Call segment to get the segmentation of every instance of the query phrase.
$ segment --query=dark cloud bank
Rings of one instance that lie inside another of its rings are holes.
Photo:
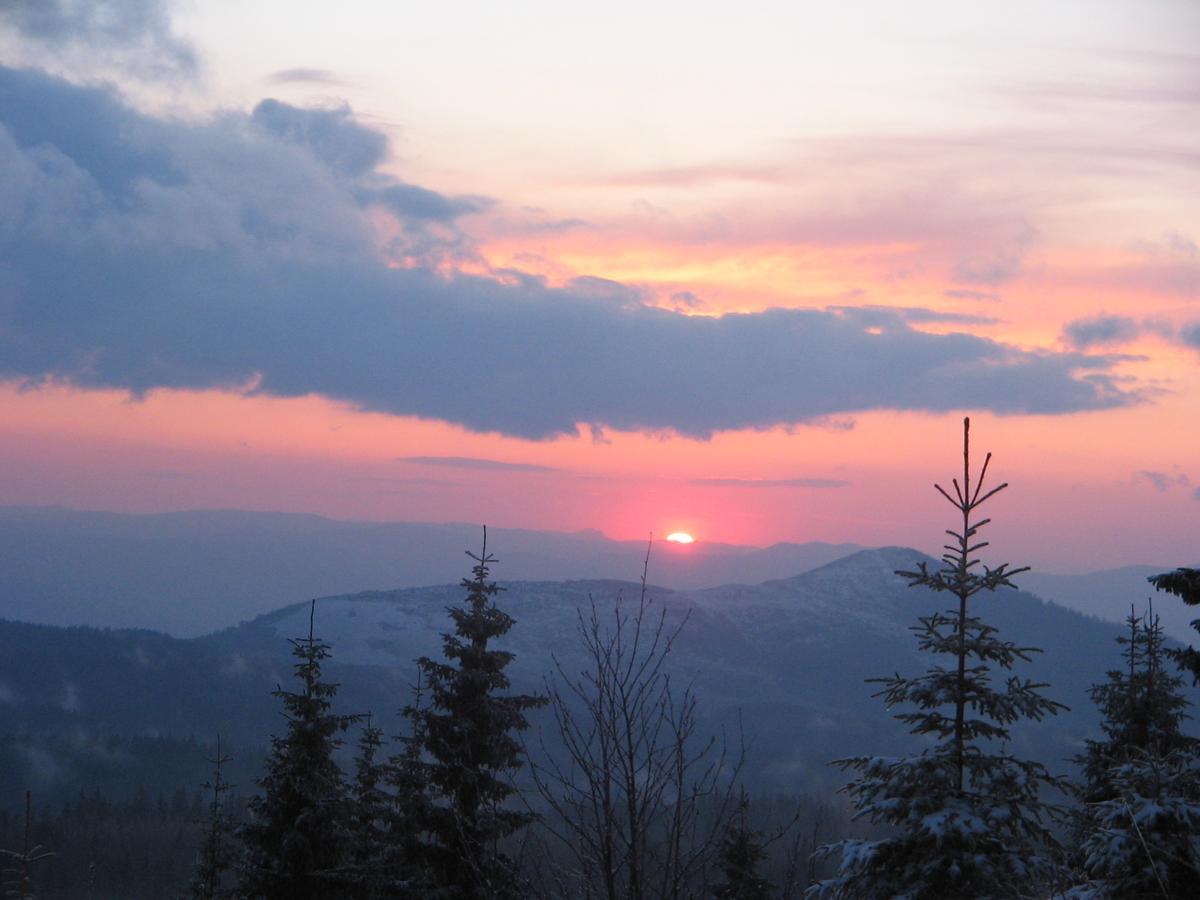
[[[920,317],[877,309],[779,310],[711,318],[646,307],[633,289],[592,278],[560,289],[513,271],[486,277],[438,274],[474,251],[458,219],[487,207],[486,198],[448,196],[380,174],[387,141],[343,109],[309,110],[265,100],[251,115],[225,114],[201,125],[146,118],[102,90],[74,86],[38,73],[0,68],[0,377],[30,381],[56,377],[78,385],[128,389],[229,387],[277,396],[322,394],[370,410],[448,420],[472,429],[539,439],[574,431],[580,421],[614,429],[669,429],[699,437],[720,430],[803,422],[832,414],[883,408],[936,411],[969,408],[1009,413],[1063,413],[1125,405],[1141,397],[1109,374],[1113,358],[1076,353],[1030,352],[967,334],[927,334],[913,328]],[[383,249],[367,219],[369,211],[394,217],[397,236]],[[405,265],[389,269],[380,255]]]
[[[1099,315],[1093,317],[1077,319],[1064,325],[1062,334],[1065,342],[1079,349],[1084,349],[1095,346],[1126,343],[1138,337],[1143,327],[1133,318],[1119,315]]]
[[[1080,350],[1106,346],[1110,347],[1129,343],[1145,334],[1154,335],[1162,339],[1200,350],[1200,322],[1189,323],[1177,328],[1166,321],[1158,319],[1138,319],[1120,315],[1101,314],[1096,316],[1077,319],[1066,323],[1062,330],[1062,340],[1068,345]]]

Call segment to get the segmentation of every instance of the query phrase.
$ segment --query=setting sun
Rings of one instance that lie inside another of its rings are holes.
[[[683,544],[689,544],[694,542],[694,538],[690,534],[683,532],[675,532],[668,535],[666,539],[668,541]]]

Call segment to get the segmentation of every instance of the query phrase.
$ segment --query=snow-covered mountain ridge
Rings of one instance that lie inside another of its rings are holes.
[[[912,549],[884,548],[859,552],[786,579],[689,591],[649,587],[650,602],[682,629],[672,654],[673,677],[694,686],[704,727],[715,733],[741,723],[750,742],[748,773],[766,787],[795,790],[841,783],[826,762],[848,754],[889,752],[913,740],[873,696],[867,678],[922,671],[930,661],[919,658],[910,629],[920,615],[947,608],[949,598],[909,587],[893,570],[911,568],[924,557]],[[186,641],[148,632],[50,628],[0,622],[0,688],[11,729],[60,733],[75,730],[208,738],[218,733],[239,746],[261,746],[280,721],[272,690],[291,676],[288,638],[307,634],[309,604],[294,604],[206,637]],[[451,629],[446,607],[460,602],[465,592],[457,584],[331,596],[316,601],[316,633],[332,647],[329,675],[342,684],[337,706],[347,712],[372,712],[390,733],[401,729],[396,712],[407,700],[417,656],[440,656],[442,633]],[[1096,717],[1086,690],[1119,660],[1113,639],[1121,630],[1018,590],[978,598],[974,610],[1008,639],[1045,650],[1017,674],[1049,683],[1048,695],[1071,706],[1070,712],[1013,733],[1013,749],[1063,770],[1085,737],[1096,735]],[[636,582],[603,581],[503,581],[498,603],[517,623],[498,645],[516,654],[511,670],[514,690],[541,690],[558,661],[568,673],[584,668],[576,633],[579,610],[593,600],[606,616],[619,595],[632,604],[641,590]],[[534,715],[535,728],[551,724]]]
[[[949,598],[909,587],[893,572],[930,559],[909,548],[865,550],[791,578],[685,592],[650,586],[647,596],[674,623],[684,623],[672,660],[681,677],[695,685],[707,721],[714,726],[741,719],[754,741],[763,773],[818,769],[825,760],[846,753],[883,751],[890,742],[909,740],[885,711],[863,679],[925,668],[909,629],[920,615],[946,608]],[[1018,733],[1015,740],[1056,763],[1075,752],[1096,721],[1086,691],[1116,661],[1115,628],[1018,590],[978,598],[977,613],[1018,644],[1044,648],[1021,674],[1052,684],[1051,695],[1071,706],[1071,711],[1044,725]],[[441,633],[449,628],[445,608],[461,599],[461,588],[445,586],[336,596],[317,601],[318,632],[332,645],[338,666],[383,668],[398,685],[412,678],[416,656],[438,654]],[[593,601],[606,611],[620,595],[626,604],[637,599],[640,584],[614,581],[503,582],[498,602],[517,622],[502,644],[516,655],[512,670],[515,689],[538,690],[558,659],[569,673],[583,668],[576,635],[577,611]],[[298,603],[207,639],[210,645],[262,660],[277,654],[285,639],[307,630],[308,605]]]

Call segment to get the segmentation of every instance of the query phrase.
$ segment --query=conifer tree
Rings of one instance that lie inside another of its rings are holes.
[[[410,726],[408,733],[397,738],[402,750],[389,759],[386,772],[390,804],[387,815],[388,827],[388,844],[385,856],[385,871],[394,895],[400,897],[434,897],[437,893],[431,872],[429,846],[426,840],[433,820],[435,807],[427,775],[426,762],[423,755],[424,740],[422,675],[418,667],[417,681],[413,688],[413,699],[402,711]]]
[[[1200,606],[1200,569],[1179,568],[1171,572],[1152,576],[1148,579],[1159,591],[1165,591],[1178,597],[1188,606]],[[1179,665],[1192,673],[1194,684],[1200,684],[1200,652],[1194,646],[1181,649],[1173,649],[1168,652]],[[1200,617],[1189,624],[1200,633]]]
[[[1181,693],[1183,680],[1165,669],[1162,628],[1152,612],[1140,617],[1130,613],[1130,636],[1118,638],[1126,666],[1109,672],[1106,683],[1093,687],[1091,694],[1101,712],[1105,741],[1089,741],[1084,763],[1086,811],[1082,844],[1083,867],[1089,881],[1069,892],[1072,898],[1200,897],[1200,771],[1196,767],[1197,741],[1181,733],[1187,702]]]
[[[429,808],[427,857],[438,885],[452,896],[466,900],[498,900],[519,895],[515,865],[498,847],[499,841],[531,822],[530,813],[509,808],[504,804],[514,792],[508,777],[521,766],[522,750],[513,733],[527,728],[526,711],[546,704],[542,696],[503,694],[511,686],[504,670],[513,661],[512,653],[494,649],[489,643],[507,633],[515,621],[492,600],[501,589],[489,579],[489,568],[496,560],[487,552],[486,527],[481,554],[467,553],[475,562],[471,576],[461,583],[467,594],[464,605],[447,609],[456,629],[443,637],[444,663],[423,656],[417,663],[428,685],[429,705],[405,709],[415,731],[421,732],[425,760],[420,767],[438,802]]]
[[[1190,749],[1196,742],[1185,736],[1181,730],[1188,702],[1181,693],[1183,681],[1166,668],[1164,637],[1158,617],[1149,612],[1140,617],[1132,611],[1126,621],[1130,634],[1116,638],[1122,648],[1123,668],[1108,671],[1106,682],[1092,687],[1089,693],[1101,714],[1101,727],[1105,734],[1103,741],[1088,740],[1086,754],[1078,759],[1083,766],[1085,780],[1084,799],[1090,802],[1098,802],[1113,797],[1107,774],[1113,767],[1129,761],[1136,752],[1163,756],[1175,750]]]
[[[217,734],[215,756],[208,761],[213,765],[213,779],[202,786],[211,793],[203,828],[202,840],[190,889],[192,900],[215,900],[232,896],[228,881],[235,864],[235,849],[234,842],[236,827],[224,795],[233,788],[223,777],[223,767],[232,760],[222,752],[220,735]]]
[[[372,717],[368,715],[358,743],[358,752],[354,761],[354,775],[349,792],[348,833],[348,855],[342,867],[338,880],[345,888],[346,896],[358,900],[371,900],[389,896],[387,864],[390,849],[387,828],[391,812],[391,799],[384,789],[387,765],[377,758],[383,742],[383,731],[372,724]]]
[[[18,851],[6,849],[0,850],[0,855],[10,861],[11,865],[3,870],[3,882],[4,896],[16,900],[36,900],[37,896],[33,889],[32,864],[54,857],[55,853],[47,851],[40,845],[31,845],[32,818],[32,792],[26,789],[24,811],[24,836],[22,849]]]
[[[978,535],[989,519],[977,519],[978,508],[1007,485],[984,490],[990,453],[973,485],[970,463],[969,419],[964,419],[962,482],[953,479],[954,496],[939,485],[934,486],[957,510],[961,518],[936,572],[921,562],[915,571],[896,572],[913,586],[922,586],[958,601],[949,611],[921,617],[914,630],[920,651],[949,660],[913,678],[899,675],[875,679],[888,707],[900,705],[908,710],[897,715],[917,735],[933,738],[931,746],[908,756],[857,757],[836,762],[858,775],[846,788],[859,818],[887,827],[887,836],[873,840],[847,840],[822,848],[822,854],[841,853],[837,875],[810,888],[809,896],[848,898],[1003,898],[1020,896],[1048,865],[1045,852],[1054,845],[1040,793],[1043,786],[1060,784],[1041,764],[1016,758],[1005,751],[1010,725],[1022,719],[1039,720],[1065,707],[1039,693],[1045,686],[1006,673],[1036,650],[1003,640],[971,610],[979,595],[1014,586],[1009,579],[1026,568],[986,567],[976,554],[987,545]],[[1003,674],[1004,683],[994,684],[993,671]]]
[[[310,610],[310,627],[307,639],[290,639],[300,690],[290,692],[280,687],[273,694],[283,702],[287,728],[283,737],[273,736],[265,774],[257,781],[263,793],[249,802],[250,820],[240,832],[245,849],[238,896],[258,900],[312,900],[339,896],[338,872],[348,857],[344,778],[333,756],[341,742],[337,735],[349,727],[358,717],[335,715],[331,706],[339,685],[322,680],[322,664],[330,655],[330,647],[314,637],[315,600]]]
[[[769,900],[772,894],[771,883],[759,875],[758,868],[767,856],[761,834],[751,829],[748,821],[749,801],[743,791],[737,810],[728,823],[720,848],[720,868],[724,877],[713,893],[714,900]]]
[[[1200,776],[1194,751],[1176,749],[1166,753],[1132,750],[1127,760],[1110,768],[1107,780],[1114,797],[1091,806],[1088,812],[1094,824],[1083,843],[1084,869],[1090,881],[1066,893],[1071,900],[1134,900],[1138,898],[1166,898],[1170,900],[1193,900],[1200,895]]]

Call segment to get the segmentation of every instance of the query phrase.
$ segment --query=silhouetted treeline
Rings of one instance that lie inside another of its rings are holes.
[[[140,794],[128,799],[112,800],[95,790],[55,807],[48,807],[34,794],[32,833],[37,844],[54,854],[31,867],[36,896],[45,900],[118,900],[158,900],[177,896],[193,874],[203,812],[202,796],[198,786],[190,790],[179,789],[170,794]],[[18,797],[0,809],[0,847],[11,849],[22,847],[24,820]]]

